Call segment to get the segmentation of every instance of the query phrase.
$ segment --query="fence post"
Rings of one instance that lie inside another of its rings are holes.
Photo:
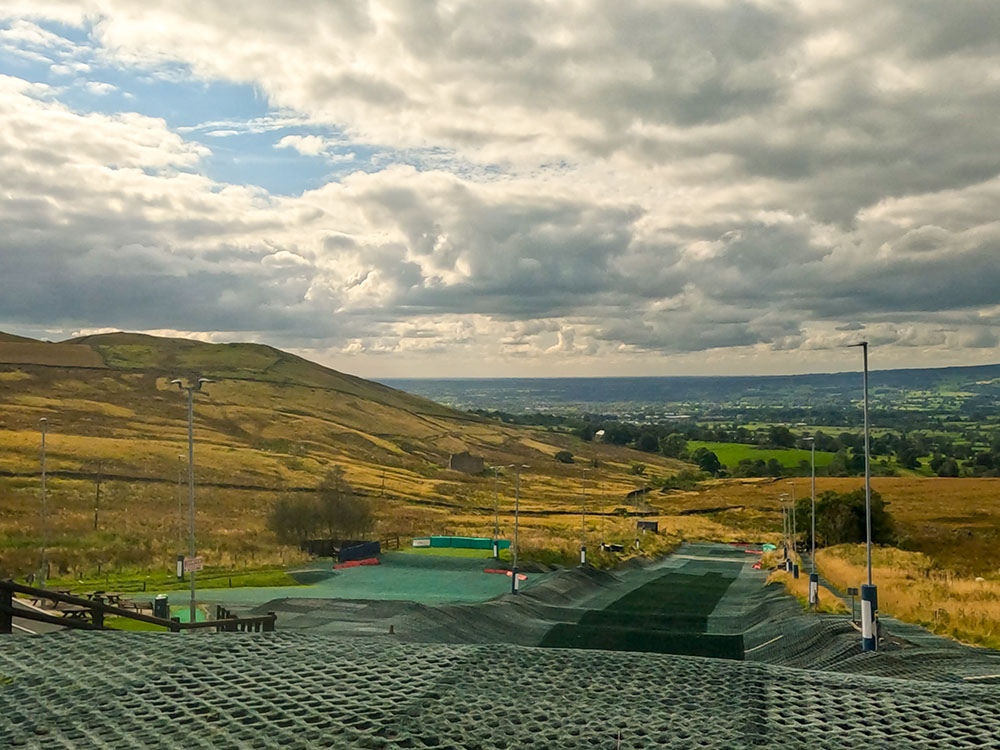
[[[104,618],[103,603],[101,599],[98,597],[91,611],[92,622],[94,626],[100,629],[104,629]]]
[[[12,630],[13,590],[0,584],[0,634],[11,634]]]
[[[170,618],[172,624],[170,627],[170,632],[180,632],[181,628],[179,617]]]

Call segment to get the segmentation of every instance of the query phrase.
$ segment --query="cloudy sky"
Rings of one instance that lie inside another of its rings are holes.
[[[867,337],[875,368],[1000,362],[1000,4],[994,0],[769,0],[751,1],[515,0],[299,0],[279,5],[269,0],[76,0],[0,0],[0,330],[53,339],[111,329],[270,343],[363,376],[738,374],[855,369],[858,351],[843,346]]]

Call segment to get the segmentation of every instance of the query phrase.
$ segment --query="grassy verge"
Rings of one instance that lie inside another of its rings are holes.
[[[77,592],[92,591],[117,591],[140,595],[187,589],[190,585],[187,579],[179,580],[174,576],[165,575],[162,571],[133,570],[113,573],[103,576],[77,579],[70,576],[51,578],[47,581],[47,587],[65,587]],[[282,568],[267,567],[255,569],[228,570],[221,568],[207,568],[197,575],[198,588],[230,588],[284,586],[294,586],[299,584]]]
[[[931,558],[919,552],[908,552],[889,547],[873,549],[873,579],[878,587],[879,611],[905,621],[921,625],[934,632],[963,642],[1000,649],[1000,581],[960,576],[936,568]],[[839,588],[860,585],[866,578],[864,545],[841,545],[818,551],[817,563],[822,575]]]
[[[809,580],[801,559],[796,554],[792,559],[800,565],[800,576],[797,580],[792,574],[783,570],[775,570],[768,577],[766,583],[770,584],[776,582],[783,584],[786,592],[798,600],[803,609],[810,610],[808,596]],[[821,613],[842,614],[849,614],[848,607],[837,597],[820,586],[817,611]],[[778,557],[774,552],[768,552],[762,559],[762,567],[769,567],[777,563]]]
[[[161,632],[168,632],[167,628],[150,623],[123,617],[105,618],[104,625],[109,629],[124,631]]]
[[[487,559],[492,557],[492,550],[457,548],[427,547],[401,547],[399,551],[403,553],[428,556]],[[500,550],[500,559],[508,559],[509,557],[507,550]]]

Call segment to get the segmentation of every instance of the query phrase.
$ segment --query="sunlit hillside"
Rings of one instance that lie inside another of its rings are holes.
[[[626,495],[643,482],[632,465],[642,461],[650,474],[664,475],[683,467],[680,463],[629,449],[586,443],[566,434],[500,424],[453,410],[425,399],[338,372],[264,345],[216,344],[120,333],[90,336],[56,345],[9,337],[0,340],[0,493],[3,503],[0,551],[14,568],[32,555],[41,533],[39,502],[40,418],[46,418],[52,547],[65,549],[67,559],[83,560],[91,549],[120,548],[120,558],[139,545],[136,557],[169,557],[180,544],[177,480],[186,456],[186,397],[169,380],[205,377],[215,380],[196,395],[195,426],[199,521],[203,541],[225,557],[274,552],[263,525],[269,508],[281,493],[311,490],[331,466],[342,467],[351,486],[378,501],[381,533],[423,533],[491,525],[495,488],[504,512],[512,506],[513,471],[507,470],[495,484],[491,470],[474,477],[447,469],[450,454],[465,451],[484,458],[488,467],[523,464],[521,506],[528,514],[579,509],[585,468],[590,505],[611,509],[626,504]],[[98,476],[102,478],[103,499],[95,532],[93,516]],[[553,456],[563,449],[575,454],[575,463],[560,463]]]

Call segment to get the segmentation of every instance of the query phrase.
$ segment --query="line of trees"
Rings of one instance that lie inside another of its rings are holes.
[[[312,495],[287,496],[280,499],[274,506],[268,519],[268,527],[281,543],[298,545],[306,540],[321,537],[333,539],[361,539],[374,528],[375,520],[374,510],[368,499],[358,495],[344,479],[343,469],[334,466],[325,475]]]

